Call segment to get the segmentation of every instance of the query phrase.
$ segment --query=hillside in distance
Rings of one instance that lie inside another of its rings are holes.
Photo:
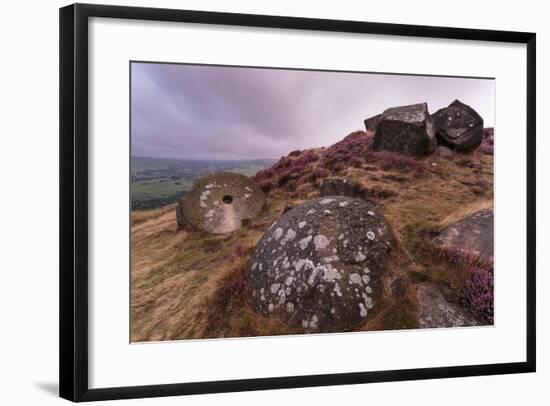
[[[132,209],[155,209],[175,202],[189,191],[197,178],[210,173],[225,171],[234,172],[249,176],[253,176],[259,171],[271,166],[276,160],[272,159],[232,160],[199,160],[177,159],[142,157],[131,157],[131,189]]]

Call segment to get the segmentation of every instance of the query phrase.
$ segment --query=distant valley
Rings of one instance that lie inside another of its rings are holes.
[[[188,192],[196,179],[209,173],[225,171],[240,173],[249,176],[254,176],[257,172],[273,165],[278,160],[272,159],[232,160],[188,160],[142,157],[131,157],[131,198],[132,210],[141,209],[153,209],[173,203]]]

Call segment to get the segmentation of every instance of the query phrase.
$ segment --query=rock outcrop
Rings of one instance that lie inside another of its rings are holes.
[[[253,252],[246,275],[246,281],[251,293],[253,308],[266,315],[275,315],[292,327],[308,332],[343,331],[367,320],[369,312],[381,295],[383,274],[387,263],[387,257],[393,241],[388,225],[373,203],[364,200],[341,196],[316,198],[297,207],[284,214],[266,231]]]
[[[357,182],[349,179],[333,178],[328,178],[323,180],[320,189],[320,196],[346,196],[356,198],[366,199],[367,193],[365,189]]]
[[[459,151],[470,151],[478,147],[482,141],[483,119],[474,109],[456,99],[447,107],[439,110],[435,113],[432,116],[438,140],[442,144],[449,146]]]
[[[467,326],[475,326],[479,325],[478,321],[467,310],[456,304],[448,302],[435,284],[426,282],[422,283],[417,286],[417,293],[419,304],[419,326],[422,328],[462,327]]]
[[[378,114],[365,120],[364,121],[366,131],[375,132],[376,132],[379,123],[381,118],[382,118],[382,114]]]
[[[373,142],[373,149],[378,150],[387,150],[412,155],[421,156],[433,151],[436,146],[435,130],[433,124],[432,119],[428,111],[426,102],[413,105],[396,107],[390,108],[384,111],[378,123]]]
[[[493,210],[483,210],[469,216],[458,222],[445,228],[434,238],[431,241],[432,246],[439,251],[449,255],[452,260],[455,256],[458,262],[463,256],[467,259],[472,260],[491,263],[493,260],[493,223],[494,217]]]
[[[208,174],[195,182],[191,191],[178,202],[176,213],[178,228],[190,231],[201,230],[216,234],[228,233],[240,228],[243,220],[250,219],[258,215],[265,203],[265,194],[258,185],[249,178],[243,175],[227,172]]]

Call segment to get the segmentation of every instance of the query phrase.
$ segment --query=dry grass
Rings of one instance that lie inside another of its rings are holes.
[[[162,215],[169,212],[173,212],[175,210],[176,204],[172,204],[157,209],[151,210],[136,210],[132,211],[131,217],[132,225],[136,225],[145,222],[145,221],[157,218]]]
[[[173,205],[154,211],[132,213],[132,240],[131,341],[145,341],[287,334],[295,333],[274,318],[267,318],[253,311],[248,301],[247,289],[243,276],[252,249],[263,233],[281,214],[285,205],[294,205],[318,196],[321,179],[313,175],[323,160],[311,161],[301,173],[293,173],[291,179],[281,187],[274,187],[269,193],[266,207],[258,217],[236,232],[221,236],[177,231]],[[341,167],[329,175],[345,177],[358,181],[378,202],[396,237],[396,246],[391,255],[386,281],[402,278],[407,288],[400,297],[394,297],[388,283],[382,298],[372,311],[367,323],[356,330],[376,330],[417,327],[415,284],[428,280],[447,286],[454,285],[453,278],[457,276],[453,265],[430,250],[425,241],[424,230],[439,229],[476,211],[493,206],[493,157],[479,152],[466,155],[457,155],[452,158],[428,157],[420,160],[419,165],[427,169],[420,173],[364,160],[358,165]],[[277,173],[267,173],[260,181],[269,182],[277,179]],[[290,166],[305,153],[287,157]],[[315,153],[321,155],[327,149],[315,149]]]

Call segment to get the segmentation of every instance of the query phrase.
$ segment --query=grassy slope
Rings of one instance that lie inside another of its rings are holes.
[[[479,152],[446,158],[433,155],[414,162],[414,171],[406,165],[388,165],[386,160],[378,160],[377,155],[366,155],[349,167],[346,159],[336,165],[324,158],[331,149],[317,149],[307,152],[322,158],[301,168],[285,180],[277,170],[264,174],[263,184],[272,184],[273,188],[268,194],[267,204],[261,215],[239,230],[229,235],[216,236],[203,233],[189,233],[176,230],[175,205],[153,211],[133,213],[132,240],[132,274],[131,293],[132,341],[147,341],[215,337],[271,335],[296,333],[272,318],[266,318],[254,312],[249,306],[242,276],[249,256],[255,244],[270,224],[279,217],[286,203],[294,205],[319,195],[320,178],[314,175],[321,166],[330,176],[351,178],[358,181],[376,197],[398,241],[397,248],[392,252],[387,276],[385,296],[375,308],[368,320],[359,330],[416,328],[416,306],[415,283],[430,280],[449,287],[453,285],[456,272],[452,265],[433,254],[426,244],[422,231],[429,229],[437,229],[478,209],[492,206],[493,192],[493,157]],[[397,276],[405,282],[406,293],[398,299],[389,294],[390,284]],[[301,156],[285,158],[292,164]]]

